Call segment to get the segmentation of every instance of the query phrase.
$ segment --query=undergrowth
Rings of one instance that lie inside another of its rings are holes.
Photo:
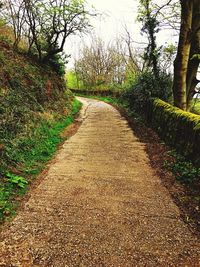
[[[181,183],[188,184],[186,185],[191,185],[197,183],[199,183],[200,179],[200,168],[194,165],[191,161],[187,159],[183,156],[176,152],[176,150],[171,150],[167,153],[170,157],[170,160],[165,162],[164,165],[164,167],[172,172],[176,179],[177,180]]]
[[[24,194],[27,190],[32,179],[41,172],[45,165],[45,163],[51,159],[57,149],[57,146],[63,141],[63,137],[61,137],[61,133],[67,126],[73,122],[75,116],[81,108],[81,104],[78,100],[74,99],[72,106],[71,114],[67,116],[64,115],[57,120],[53,119],[45,120],[41,121],[40,125],[33,131],[29,133],[29,136],[25,136],[19,137],[15,140],[9,142],[6,147],[7,159],[5,156],[4,161],[9,161],[9,165],[4,162],[4,167],[9,166],[10,171],[1,169],[0,180],[0,221],[2,221],[8,216],[15,214],[15,210],[17,205],[16,197]]]
[[[19,53],[12,49],[12,45],[0,35],[0,221],[2,221],[7,217],[14,214],[17,203],[16,199],[27,191],[32,179],[41,172],[44,167],[46,162],[50,159],[56,150],[57,146],[62,140],[60,133],[63,129],[73,121],[74,114],[80,109],[80,103],[74,99],[72,94],[66,87],[64,78],[53,70],[49,65],[40,63],[23,53]]]
[[[88,98],[95,99],[106,102],[107,103],[113,105],[117,107],[120,107],[126,110],[126,111],[129,115],[134,114],[136,113],[132,111],[131,110],[129,107],[129,102],[124,99],[123,99],[120,97],[116,98],[118,97],[108,96],[99,96],[89,95],[81,94],[77,94],[75,95],[80,96]]]

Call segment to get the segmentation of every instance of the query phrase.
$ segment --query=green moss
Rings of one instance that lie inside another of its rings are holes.
[[[149,122],[158,133],[163,140],[168,144],[174,147],[181,153],[185,156],[191,158],[197,163],[200,161],[200,116],[184,111],[169,104],[159,99],[151,100],[146,111]]]
[[[154,104],[156,107],[163,108],[168,112],[172,114],[176,114],[177,117],[181,117],[187,119],[185,120],[196,122],[194,123],[199,123],[200,121],[200,115],[193,114],[189,112],[184,111],[169,104],[159,99],[155,99],[154,102]]]
[[[200,115],[200,100],[198,99],[193,99],[191,105],[190,111],[195,114]]]

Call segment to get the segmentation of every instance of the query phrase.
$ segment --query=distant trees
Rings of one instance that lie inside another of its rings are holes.
[[[15,49],[18,49],[18,47],[23,35],[25,32],[26,15],[25,4],[25,0],[15,0],[17,1],[9,0],[4,0],[4,8],[3,13],[9,25],[11,25],[13,30],[14,36],[14,44],[13,44]]]
[[[86,31],[90,27],[89,18],[92,15],[86,8],[85,0],[15,0],[3,0],[4,7],[3,15],[12,26],[15,38],[14,45],[17,49],[22,38],[26,39],[28,46],[28,51],[37,54],[40,61],[47,61],[63,51],[66,40],[68,36]]]
[[[75,63],[75,71],[78,77],[83,83],[85,87],[90,87],[107,86],[110,84],[122,84],[125,79],[125,73],[126,65],[124,59],[122,55],[118,49],[117,44],[111,44],[106,46],[104,42],[100,38],[95,38],[90,46],[85,46],[82,50],[79,59]]]
[[[139,51],[139,48],[136,49],[133,45],[134,43],[134,41],[126,25],[125,24],[124,30],[125,32],[118,41],[119,44],[120,42],[120,51],[124,58],[125,63],[126,61],[126,66],[127,72],[134,75],[140,73],[144,70],[144,65],[145,65],[142,57]]]

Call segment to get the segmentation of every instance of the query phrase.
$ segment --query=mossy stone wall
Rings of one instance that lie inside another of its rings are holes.
[[[168,144],[174,147],[181,153],[185,156],[191,158],[196,164],[200,165],[200,116],[193,114],[189,112],[182,111],[182,110],[171,105],[159,99],[153,99],[146,105],[145,116],[147,121],[156,131],[163,140]]]

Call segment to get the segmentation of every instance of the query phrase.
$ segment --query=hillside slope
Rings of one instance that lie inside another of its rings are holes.
[[[31,176],[37,175],[43,168],[46,161],[50,159],[52,155],[56,150],[57,146],[61,141],[60,133],[73,119],[73,115],[80,109],[80,104],[74,100],[73,95],[66,88],[64,79],[57,74],[48,66],[39,64],[32,59],[22,54],[16,53],[8,43],[4,42],[0,42],[0,218],[11,211],[10,204],[13,196],[25,192]]]

